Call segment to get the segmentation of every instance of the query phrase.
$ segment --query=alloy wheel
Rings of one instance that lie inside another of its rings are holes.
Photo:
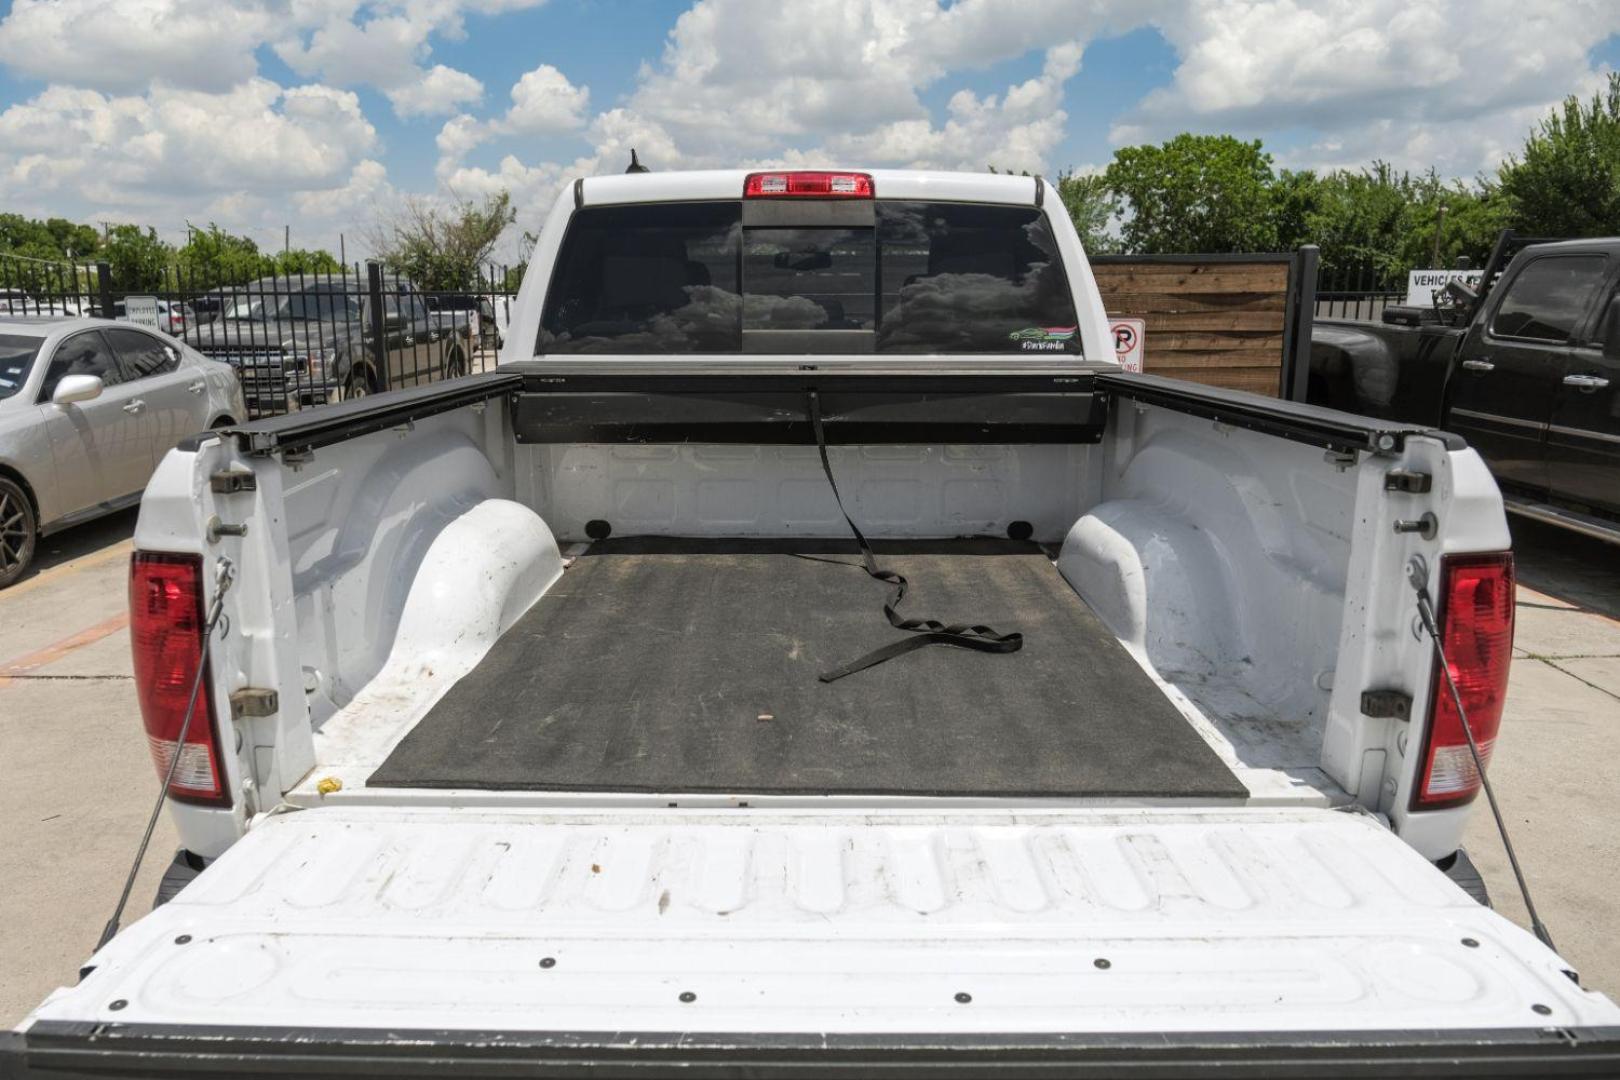
[[[36,539],[36,529],[32,507],[21,489],[11,481],[0,481],[0,589],[18,579],[32,561]]]

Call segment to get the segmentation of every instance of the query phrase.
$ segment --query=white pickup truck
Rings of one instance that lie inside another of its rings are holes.
[[[304,1075],[897,1075],[1546,1076],[1620,1071],[1620,1011],[1553,952],[1448,879],[1481,777],[1419,619],[1413,573],[1430,594],[1471,729],[1488,756],[1500,719],[1512,643],[1513,575],[1501,498],[1480,458],[1452,434],[1120,371],[1087,260],[1061,204],[1038,178],[908,172],[723,172],[588,178],[566,189],[543,229],[497,371],[212,432],[168,455],[144,496],[130,574],[136,685],[160,778],[178,752],[169,806],[182,842],[165,903],[118,934],[0,1044],[4,1076]],[[204,664],[195,724],[183,720],[197,666]]]

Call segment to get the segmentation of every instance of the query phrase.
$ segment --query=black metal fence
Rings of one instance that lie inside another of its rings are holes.
[[[1404,303],[1406,272],[1365,265],[1349,267],[1323,267],[1319,274],[1315,299],[1315,315],[1319,318],[1378,320],[1387,305]]]
[[[241,383],[250,420],[384,391],[444,380],[494,368],[508,323],[519,274],[494,266],[483,268],[456,289],[425,289],[376,261],[328,273],[285,274],[248,281],[221,281],[221,275],[174,266],[158,272],[159,288],[115,289],[112,268],[106,263],[69,264],[0,254],[0,317],[50,318],[97,317],[145,323],[212,357],[232,365]]]

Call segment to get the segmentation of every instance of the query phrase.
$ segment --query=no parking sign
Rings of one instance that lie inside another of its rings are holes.
[[[1138,318],[1115,318],[1110,320],[1110,327],[1117,361],[1125,371],[1142,372],[1144,360],[1145,320]]]

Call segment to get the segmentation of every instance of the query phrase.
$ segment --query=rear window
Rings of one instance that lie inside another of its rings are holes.
[[[1544,256],[1530,263],[1513,279],[1494,318],[1491,329],[1494,335],[1564,343],[1572,336],[1598,288],[1605,270],[1605,257],[1601,255]]]
[[[537,348],[539,354],[615,353],[648,355],[778,353],[796,351],[1019,354],[1035,351],[1080,355],[1070,288],[1044,215],[1036,208],[917,202],[877,202],[872,226],[745,225],[739,201],[590,208],[579,211],[570,223],[547,296]]]

